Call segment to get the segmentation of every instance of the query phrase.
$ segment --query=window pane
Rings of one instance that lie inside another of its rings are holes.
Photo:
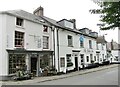
[[[48,49],[49,48],[48,44],[49,46],[49,37],[45,36],[43,36],[43,49]]]
[[[60,61],[61,67],[65,67],[65,58],[63,57],[59,59],[61,60]]]
[[[15,47],[24,47],[24,33],[22,32],[15,31]]]
[[[21,68],[22,70],[25,66],[25,54],[9,54],[9,74],[15,73],[17,69],[17,67]]]
[[[89,40],[89,48],[92,49],[92,42],[93,41]]]
[[[23,19],[19,18],[16,18],[16,25],[21,26],[23,26]]]
[[[43,28],[43,32],[48,32],[48,26],[45,26],[44,24]]]
[[[68,35],[68,46],[73,46],[73,43],[72,36]]]

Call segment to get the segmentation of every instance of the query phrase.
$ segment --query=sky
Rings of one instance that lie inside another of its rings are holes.
[[[115,29],[116,30],[102,31],[99,30],[99,26],[96,25],[99,23],[100,23],[99,18],[100,15],[96,14],[92,14],[88,11],[91,9],[101,8],[96,4],[92,2],[94,1],[90,0],[0,0],[0,11],[14,10],[18,10],[19,9],[24,10],[28,12],[33,13],[34,10],[40,6],[42,6],[44,9],[44,16],[46,16],[50,18],[54,19],[58,21],[62,19],[76,19],[76,25],[78,29],[85,28],[85,27],[91,29],[93,31],[95,31],[99,33],[99,35],[105,35],[107,41],[109,42],[113,39],[114,41],[118,42],[118,31]]]

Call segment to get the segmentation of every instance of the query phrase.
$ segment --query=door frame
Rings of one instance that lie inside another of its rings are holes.
[[[79,71],[78,59],[78,56],[76,56],[74,57],[75,61],[75,69]]]

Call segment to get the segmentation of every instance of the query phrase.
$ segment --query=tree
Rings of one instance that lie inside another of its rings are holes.
[[[101,29],[101,30],[105,30],[114,29],[118,27],[120,28],[120,1],[116,2],[105,2],[101,1],[103,2],[98,1],[94,3],[98,4],[101,8],[102,9],[92,9],[89,11],[93,14],[100,14],[101,16],[100,17],[100,21],[103,23],[99,24]]]

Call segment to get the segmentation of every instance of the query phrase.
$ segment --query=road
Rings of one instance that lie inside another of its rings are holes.
[[[75,76],[62,79],[50,81],[37,83],[33,84],[35,85],[118,85],[118,67],[114,67],[116,68],[112,68],[100,71],[90,73],[82,75]]]

